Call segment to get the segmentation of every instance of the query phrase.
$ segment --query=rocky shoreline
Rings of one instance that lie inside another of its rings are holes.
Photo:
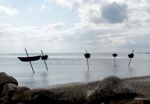
[[[53,87],[52,88],[42,89],[31,89],[25,86],[19,86],[17,81],[14,77],[10,76],[3,72],[1,72],[0,75],[0,104],[64,104],[114,104],[150,104],[149,100],[150,82],[150,77],[133,78],[125,79],[120,79],[114,76],[112,76],[105,78],[101,81],[92,82],[87,84],[81,83],[71,83]],[[145,78],[149,79],[146,83]]]

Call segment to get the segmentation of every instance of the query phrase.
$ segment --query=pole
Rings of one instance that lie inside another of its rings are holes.
[[[129,67],[131,62],[131,58],[130,58],[128,66]]]
[[[34,73],[35,73],[31,62],[30,60],[30,65],[34,75]],[[25,47],[25,51],[28,58],[29,57],[28,53]]]
[[[89,71],[89,62],[87,57],[87,68]]]
[[[114,56],[114,66],[116,66],[116,60]]]
[[[84,55],[87,61],[87,68],[89,71],[89,60],[87,59],[89,59],[91,55],[88,53],[87,54],[87,49],[86,52]]]
[[[131,60],[134,56],[133,51],[134,53],[134,49],[132,49],[132,53],[130,54],[130,58],[129,62],[128,67],[130,66]]]
[[[47,61],[43,60],[47,70],[48,72],[48,67],[46,62]],[[43,51],[41,49],[42,56],[44,56]]]

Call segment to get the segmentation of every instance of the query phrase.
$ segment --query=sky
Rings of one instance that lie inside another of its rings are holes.
[[[0,0],[0,53],[19,53],[24,52],[24,48],[27,48],[28,51],[38,53],[41,49],[45,52],[56,53],[70,53],[85,52],[86,48],[90,52],[112,52],[116,51],[123,52],[129,52],[133,49],[138,52],[150,52],[150,0]]]

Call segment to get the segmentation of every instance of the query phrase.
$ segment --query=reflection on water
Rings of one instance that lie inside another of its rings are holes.
[[[88,71],[85,71],[85,83],[88,83],[90,78],[90,70],[86,70]]]
[[[35,74],[33,74],[29,63],[25,63],[21,62],[16,58],[20,55],[17,54],[16,55],[2,56],[0,56],[0,70],[1,72],[5,72],[10,75],[15,77],[18,81],[20,85],[25,86],[32,88],[42,87],[46,87],[51,85],[60,84],[71,82],[89,82],[103,79],[103,78],[111,75],[121,77],[121,78],[137,76],[150,75],[150,55],[141,54],[137,55],[134,59],[132,59],[130,67],[128,67],[129,57],[128,59],[127,54],[124,54],[120,55],[114,59],[111,54],[92,54],[90,59],[89,60],[89,70],[87,70],[87,61],[84,57],[83,54],[49,54],[49,58],[47,61],[47,63],[49,70],[47,71],[45,66],[42,61],[38,61],[32,62],[35,72]]]
[[[44,83],[48,83],[49,79],[48,81],[48,73],[46,72],[42,72],[40,76],[41,76],[41,81]]]

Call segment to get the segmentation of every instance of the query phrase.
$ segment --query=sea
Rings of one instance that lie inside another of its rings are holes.
[[[20,57],[26,57],[26,53],[21,53],[13,54],[15,53],[11,54],[0,54],[0,72],[4,72],[13,77],[16,78],[20,86],[26,86],[30,88],[48,88],[48,87],[56,85],[69,83],[76,82],[88,83],[89,82],[101,80],[106,77],[111,76],[116,76],[120,78],[125,78],[141,76],[149,76],[150,74],[150,54],[139,53],[135,53],[134,57],[131,61],[130,66],[128,66],[129,61],[128,54],[129,53],[118,53],[118,55],[115,59],[112,57],[112,53],[91,53],[91,57],[88,60],[89,64],[89,68],[88,70],[87,64],[87,60],[84,56],[84,53],[44,53],[49,56],[47,60],[46,61],[48,68],[48,70],[46,69],[45,64],[43,60],[33,61],[32,63],[35,73],[33,74],[31,67],[29,62],[22,62],[17,58]],[[31,53],[33,54],[29,54],[29,56],[38,55],[40,54],[38,53]]]

